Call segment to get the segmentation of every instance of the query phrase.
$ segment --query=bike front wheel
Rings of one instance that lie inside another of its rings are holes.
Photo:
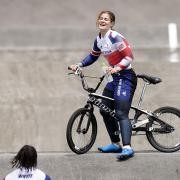
[[[168,153],[178,151],[180,148],[180,110],[177,109],[172,107],[161,107],[153,112],[158,118],[159,119],[173,127],[173,129],[171,130],[160,130],[163,128],[161,124],[155,120],[150,121],[147,125],[147,128],[150,130],[146,132],[146,134],[147,138],[151,145],[156,149],[162,152],[166,152]]]
[[[92,111],[86,108],[80,108],[73,113],[69,120],[66,131],[66,136],[68,144],[70,148],[74,153],[79,154],[83,154],[89,151],[93,145],[95,141],[97,133],[97,122],[95,117]]]

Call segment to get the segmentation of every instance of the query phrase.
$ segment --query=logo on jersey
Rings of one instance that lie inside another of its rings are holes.
[[[124,96],[126,96],[126,91],[123,91],[122,94]]]
[[[119,46],[118,48],[120,52],[121,51],[124,50],[127,46],[126,45],[123,41]]]
[[[28,178],[32,178],[33,174],[20,174],[19,173],[18,178],[24,178],[22,179]]]
[[[107,55],[111,53],[113,51],[108,50],[110,51],[103,51],[103,55]]]
[[[117,94],[117,96],[120,96],[121,92],[122,80],[121,78],[118,85]]]

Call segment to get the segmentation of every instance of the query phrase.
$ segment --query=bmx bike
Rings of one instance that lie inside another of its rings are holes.
[[[176,108],[168,106],[161,107],[152,112],[152,111],[141,109],[141,106],[147,85],[160,83],[161,79],[158,77],[151,76],[144,74],[138,74],[136,78],[143,79],[144,83],[137,107],[131,106],[130,111],[135,111],[132,120],[131,118],[132,129],[134,136],[140,132],[144,132],[144,135],[146,135],[148,141],[153,147],[159,151],[169,153],[177,151],[180,149],[180,110]],[[115,112],[106,106],[101,102],[101,99],[106,99],[113,102],[114,99],[96,93],[106,75],[99,77],[85,76],[79,67],[76,72],[68,73],[77,75],[81,80],[82,86],[84,90],[88,92],[88,99],[84,107],[77,109],[71,116],[68,122],[66,132],[67,143],[72,151],[77,154],[83,154],[89,151],[93,145],[96,139],[97,133],[97,121],[94,112],[94,106],[95,106],[105,111],[114,118],[116,119]],[[95,88],[89,87],[86,78],[99,78],[98,83]],[[113,133],[120,134],[120,130]]]

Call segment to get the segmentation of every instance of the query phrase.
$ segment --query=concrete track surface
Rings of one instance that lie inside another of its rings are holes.
[[[81,49],[90,48],[96,33],[97,33],[95,23],[97,15],[101,10],[107,9],[113,11],[116,16],[116,24],[114,28],[123,34],[128,40],[133,47],[168,47],[168,23],[177,23],[178,35],[180,38],[180,32],[179,28],[180,20],[180,0],[174,0],[169,1],[165,0],[154,0],[150,1],[146,0],[101,0],[97,1],[81,0],[69,0],[64,1],[62,0],[30,0],[26,1],[22,0],[0,0],[0,48],[12,47],[16,48],[33,47],[59,47],[62,49]]]
[[[136,152],[134,158],[124,161],[120,162],[116,160],[116,154],[103,154],[94,152],[81,155],[77,155],[70,153],[39,153],[38,167],[45,172],[51,176],[53,180],[155,180],[180,180],[180,153],[167,154],[155,152],[144,152]],[[8,162],[12,158],[13,154],[0,154],[0,178],[8,173],[12,170]]]

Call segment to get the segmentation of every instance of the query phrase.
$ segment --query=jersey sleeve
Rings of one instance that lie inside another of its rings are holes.
[[[97,37],[94,42],[94,44],[92,50],[89,55],[84,58],[81,62],[81,63],[83,67],[88,66],[94,63],[99,57],[101,53],[101,50],[98,48],[97,43]]]
[[[46,175],[45,180],[51,180],[50,176]]]
[[[119,63],[115,66],[119,66],[121,69],[125,69],[129,67],[130,65],[131,67],[132,59],[131,58],[127,56],[128,57],[123,58],[120,63]]]
[[[122,58],[118,64],[115,66],[119,66],[121,69],[125,69],[127,68],[131,65],[133,58],[132,50],[131,49],[128,43],[125,38],[124,38],[120,36],[116,36],[116,44],[117,42],[116,46],[118,50],[121,55],[121,59]]]

